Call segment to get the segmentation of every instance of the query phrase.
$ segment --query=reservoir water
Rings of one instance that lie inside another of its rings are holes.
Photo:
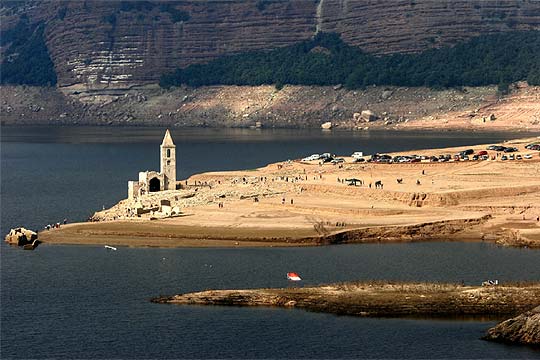
[[[496,344],[478,340],[495,321],[376,319],[344,317],[287,309],[171,306],[150,303],[147,299],[158,295],[218,288],[287,287],[284,275],[288,270],[302,273],[306,285],[355,280],[397,280],[477,283],[490,277],[504,281],[540,281],[540,252],[527,249],[509,249],[483,243],[447,243],[377,244],[306,248],[230,249],[149,249],[120,247],[115,253],[96,246],[40,246],[33,253],[1,245],[1,358],[399,358],[539,358],[540,352],[531,348]],[[159,145],[164,129],[130,128],[97,128],[1,127],[1,230],[3,235],[11,227],[22,225],[35,228],[67,218],[71,221],[81,221],[103,206],[109,206],[125,197],[127,180],[136,178],[138,171],[157,169]],[[360,133],[289,130],[234,130],[187,129],[173,131],[178,157],[178,178],[184,178],[196,172],[226,169],[249,169],[268,163],[327,151],[342,154],[363,151],[367,153],[494,142],[520,136],[512,133],[420,133],[364,132]]]

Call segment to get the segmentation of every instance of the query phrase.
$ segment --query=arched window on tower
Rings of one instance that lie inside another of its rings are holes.
[[[168,159],[171,155],[171,150],[169,149],[168,150],[167,148],[166,155]]]

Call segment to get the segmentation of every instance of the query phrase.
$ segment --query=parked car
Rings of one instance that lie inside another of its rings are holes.
[[[518,150],[517,148],[513,147],[506,147],[504,150],[505,153],[517,152]]]
[[[320,155],[318,154],[313,154],[309,156],[302,159],[302,161],[311,161],[318,160],[320,159]]]
[[[479,156],[487,155],[488,153],[487,151],[483,150],[481,151],[480,151],[476,154]]]
[[[322,162],[325,163],[331,162],[335,159],[332,157],[324,157],[323,159],[322,157]]]
[[[346,161],[342,158],[336,158],[332,160],[331,159],[331,163],[335,164],[339,163],[343,163]]]
[[[524,154],[524,159],[532,159],[532,155],[530,154],[526,154],[525,156]]]
[[[516,160],[522,160],[522,156],[519,154],[517,155],[516,156]]]
[[[501,158],[501,160],[506,161],[504,160],[508,160],[508,157],[505,155],[504,154]]]
[[[474,155],[472,158],[472,160],[477,161],[479,160],[479,156],[478,155]]]
[[[351,156],[352,157],[356,159],[358,158],[362,158],[363,156],[363,152],[360,152],[359,151],[352,153]]]
[[[391,161],[392,159],[393,158],[389,155],[385,154],[379,154],[377,153],[373,155],[371,159],[374,162],[382,162],[387,163]]]

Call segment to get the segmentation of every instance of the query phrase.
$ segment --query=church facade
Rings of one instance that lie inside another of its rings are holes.
[[[169,190],[176,190],[176,147],[169,131],[167,129],[160,147],[160,172],[154,171],[149,171],[139,172],[138,181],[128,181],[128,199],[135,199],[143,195],[154,192]]]

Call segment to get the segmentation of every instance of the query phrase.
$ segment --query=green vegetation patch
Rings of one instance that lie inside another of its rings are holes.
[[[505,92],[511,82],[526,80],[532,85],[540,85],[540,31],[512,32],[481,36],[455,46],[428,50],[418,54],[400,54],[377,56],[365,53],[361,49],[345,44],[337,34],[319,33],[311,40],[290,46],[267,51],[259,51],[218,58],[206,64],[198,64],[178,69],[174,72],[162,75],[160,85],[165,88],[184,84],[191,86],[216,85],[252,85],[275,84],[279,90],[284,84],[301,85],[331,85],[342,84],[351,89],[360,88],[371,85],[420,86],[439,88],[466,86],[480,86],[498,84],[500,91]]]
[[[4,59],[0,65],[0,84],[22,84],[40,86],[54,86],[58,80],[44,38],[44,24],[29,24],[26,18],[22,18],[18,24],[12,29],[4,31],[0,34],[2,45],[9,45],[4,55]]]

